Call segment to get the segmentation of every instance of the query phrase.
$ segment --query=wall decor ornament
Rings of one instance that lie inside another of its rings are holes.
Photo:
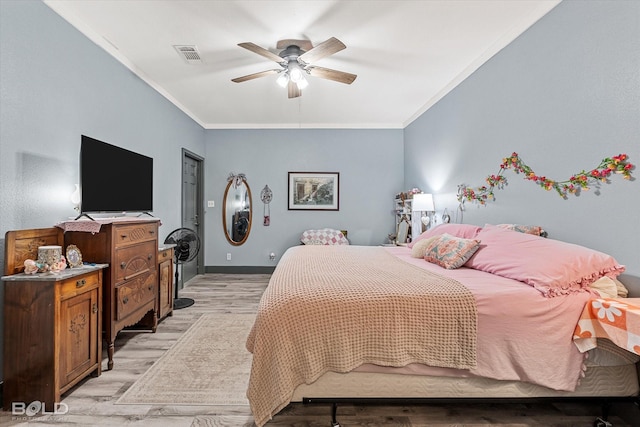
[[[499,172],[495,175],[489,175],[486,179],[487,184],[476,188],[468,187],[464,184],[459,185],[457,198],[461,206],[467,201],[474,202],[484,205],[490,200],[495,200],[494,189],[503,189],[507,181],[503,174],[506,169],[513,169],[515,173],[524,175],[524,179],[532,181],[547,191],[554,190],[564,199],[568,199],[569,194],[577,195],[583,190],[589,190],[591,186],[601,183],[610,183],[610,175],[615,174],[622,174],[624,179],[633,180],[631,173],[636,166],[629,162],[627,154],[621,154],[603,159],[598,166],[588,171],[583,170],[573,175],[568,180],[560,181],[537,175],[529,166],[525,164],[515,151],[510,156],[503,159]]]
[[[231,182],[234,189],[239,187],[241,185],[246,181],[246,175],[243,173],[235,174],[234,172],[230,172],[227,179],[227,182]]]
[[[261,199],[264,205],[263,208],[263,226],[270,226],[270,203],[272,200],[273,194],[271,190],[267,184],[261,191]]]

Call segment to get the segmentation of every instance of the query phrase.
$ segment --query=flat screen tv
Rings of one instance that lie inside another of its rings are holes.
[[[80,209],[81,213],[119,212],[151,212],[153,208],[153,159],[143,155],[82,135],[80,155],[80,187],[81,201]]]

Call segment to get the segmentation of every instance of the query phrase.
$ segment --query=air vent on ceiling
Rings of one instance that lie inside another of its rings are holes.
[[[198,63],[202,63],[202,60],[197,49],[196,45],[174,45],[174,47],[183,59],[188,63],[193,64]]]

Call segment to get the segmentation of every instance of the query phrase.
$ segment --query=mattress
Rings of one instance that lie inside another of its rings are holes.
[[[525,382],[515,381],[502,381],[474,376],[456,376],[455,372],[437,376],[424,373],[432,372],[430,367],[413,366],[404,368],[364,367],[359,370],[344,374],[328,372],[313,383],[298,386],[293,395],[291,402],[302,402],[304,398],[405,398],[409,399],[428,398],[520,398],[559,397],[611,397],[636,396],[640,394],[640,382],[636,365],[640,360],[639,356],[618,347],[609,340],[599,339],[597,348],[588,351],[585,360],[586,372],[574,392],[560,391]]]
[[[574,392],[552,390],[535,384],[513,381],[501,381],[478,377],[459,378],[392,374],[380,374],[364,372],[352,372],[345,375],[329,371],[312,384],[298,386],[293,395],[291,402],[301,402],[305,398],[404,398],[408,399],[417,398],[525,398],[548,397],[591,397],[636,396],[639,391],[637,374],[635,364],[615,366],[597,367],[588,370],[581,383]]]

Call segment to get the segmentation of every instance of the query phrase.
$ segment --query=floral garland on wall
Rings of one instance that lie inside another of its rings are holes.
[[[494,190],[504,188],[508,181],[503,174],[506,169],[513,169],[515,173],[524,175],[524,179],[532,181],[548,191],[555,190],[562,198],[567,199],[569,194],[577,195],[582,190],[589,190],[590,186],[599,182],[610,183],[609,177],[614,173],[623,175],[624,179],[631,180],[631,173],[635,166],[628,162],[628,156],[624,154],[603,159],[597,167],[588,172],[584,170],[563,181],[559,181],[535,174],[533,170],[521,160],[518,154],[514,152],[511,156],[504,158],[497,175],[489,175],[486,179],[487,184],[476,188],[467,187],[463,184],[458,187],[458,200],[462,205],[466,201],[476,202],[484,205],[489,200],[495,200]]]

